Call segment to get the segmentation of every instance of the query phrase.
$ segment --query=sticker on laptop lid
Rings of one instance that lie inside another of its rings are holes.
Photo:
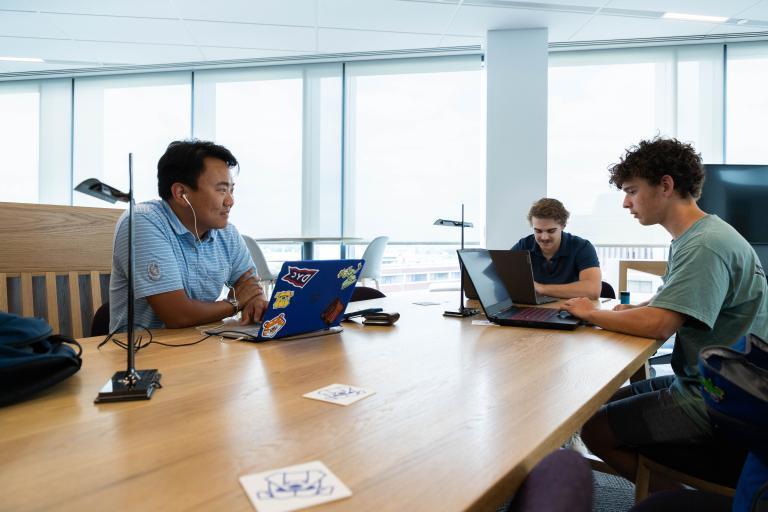
[[[271,319],[270,319],[263,322],[262,330],[261,335],[266,338],[273,338],[287,323],[285,316],[285,313],[281,313]]]
[[[336,298],[322,311],[321,316],[322,320],[328,325],[333,324],[339,316],[345,310],[344,305],[339,298]]]
[[[273,309],[282,309],[287,307],[290,303],[292,297],[294,296],[295,292],[290,290],[288,291],[281,291],[275,293],[275,298],[273,304]]]
[[[309,281],[319,272],[319,269],[312,269],[289,266],[287,275],[283,276],[281,280],[288,283],[297,288],[304,288]]]
[[[357,275],[362,268],[362,263],[359,262],[356,269],[353,265],[342,269],[338,273],[336,277],[344,279],[341,285],[342,290],[346,289],[357,281]]]

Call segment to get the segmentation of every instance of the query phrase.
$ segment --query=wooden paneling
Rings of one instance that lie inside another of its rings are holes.
[[[21,274],[22,303],[22,316],[33,316],[34,313],[33,308],[33,291],[32,274],[28,271]]]
[[[53,272],[45,272],[46,297],[48,322],[54,330],[54,332],[59,332],[59,324],[58,307],[56,281],[56,274]]]
[[[7,282],[7,277],[5,273],[0,272],[0,311],[7,311],[8,309]]]
[[[7,311],[11,304],[21,304],[20,313],[24,316],[34,316],[34,303],[44,304],[47,312],[44,316],[56,333],[60,332],[76,337],[82,337],[89,329],[84,329],[82,311],[94,313],[102,303],[100,275],[109,274],[111,269],[113,239],[116,222],[124,210],[105,208],[94,208],[0,202],[0,310]],[[78,281],[80,274],[88,274],[92,298],[87,304],[83,304]],[[6,276],[20,280],[20,297],[16,294],[9,298]],[[67,300],[70,312],[69,321],[59,322],[59,300]],[[59,297],[57,291],[56,276],[67,275],[69,284]],[[39,276],[44,277],[44,285],[34,284]],[[40,296],[45,291],[45,302]]]
[[[81,316],[79,282],[78,272],[72,270],[68,275],[69,280],[70,304],[70,315],[72,330],[72,336],[77,338],[83,336],[82,320]]]
[[[107,270],[111,269],[112,243],[116,222],[123,210],[108,208],[96,208],[14,203],[0,203],[0,239],[2,243],[0,250],[0,272],[41,272],[61,270],[76,271]]]

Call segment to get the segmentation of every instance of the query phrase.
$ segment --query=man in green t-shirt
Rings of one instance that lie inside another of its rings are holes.
[[[662,443],[685,444],[705,444],[712,441],[713,433],[698,386],[697,356],[700,349],[710,345],[729,345],[748,332],[768,338],[768,286],[763,268],[753,248],[734,228],[716,216],[707,214],[696,205],[705,180],[700,156],[691,145],[672,139],[655,138],[630,148],[619,162],[610,169],[610,182],[625,193],[623,205],[643,225],[661,224],[673,238],[664,282],[652,300],[636,306],[620,305],[612,311],[596,309],[590,300],[583,298],[570,299],[563,307],[570,313],[603,328],[634,335],[664,340],[676,334],[672,360],[674,375],[645,380],[621,389],[584,425],[581,435],[588,448],[628,479],[633,480],[636,472],[638,450]],[[656,482],[656,487],[663,487],[665,482]]]

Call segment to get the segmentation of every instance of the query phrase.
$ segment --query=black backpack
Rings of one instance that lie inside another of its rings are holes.
[[[52,329],[44,320],[37,318],[27,318],[0,311],[0,406],[8,405],[28,399],[34,394],[55,384],[74,374],[80,369],[82,362],[81,357],[82,349],[75,340],[59,335],[52,335]],[[76,346],[76,351],[68,345]]]

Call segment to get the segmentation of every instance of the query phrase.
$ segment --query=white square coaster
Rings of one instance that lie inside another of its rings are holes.
[[[370,388],[357,387],[349,385],[335,383],[303,395],[303,397],[345,406],[372,395],[376,392]]]
[[[284,512],[297,510],[348,497],[352,495],[351,491],[320,461],[311,462],[253,474],[241,476],[239,480],[250,500],[258,512]]]

